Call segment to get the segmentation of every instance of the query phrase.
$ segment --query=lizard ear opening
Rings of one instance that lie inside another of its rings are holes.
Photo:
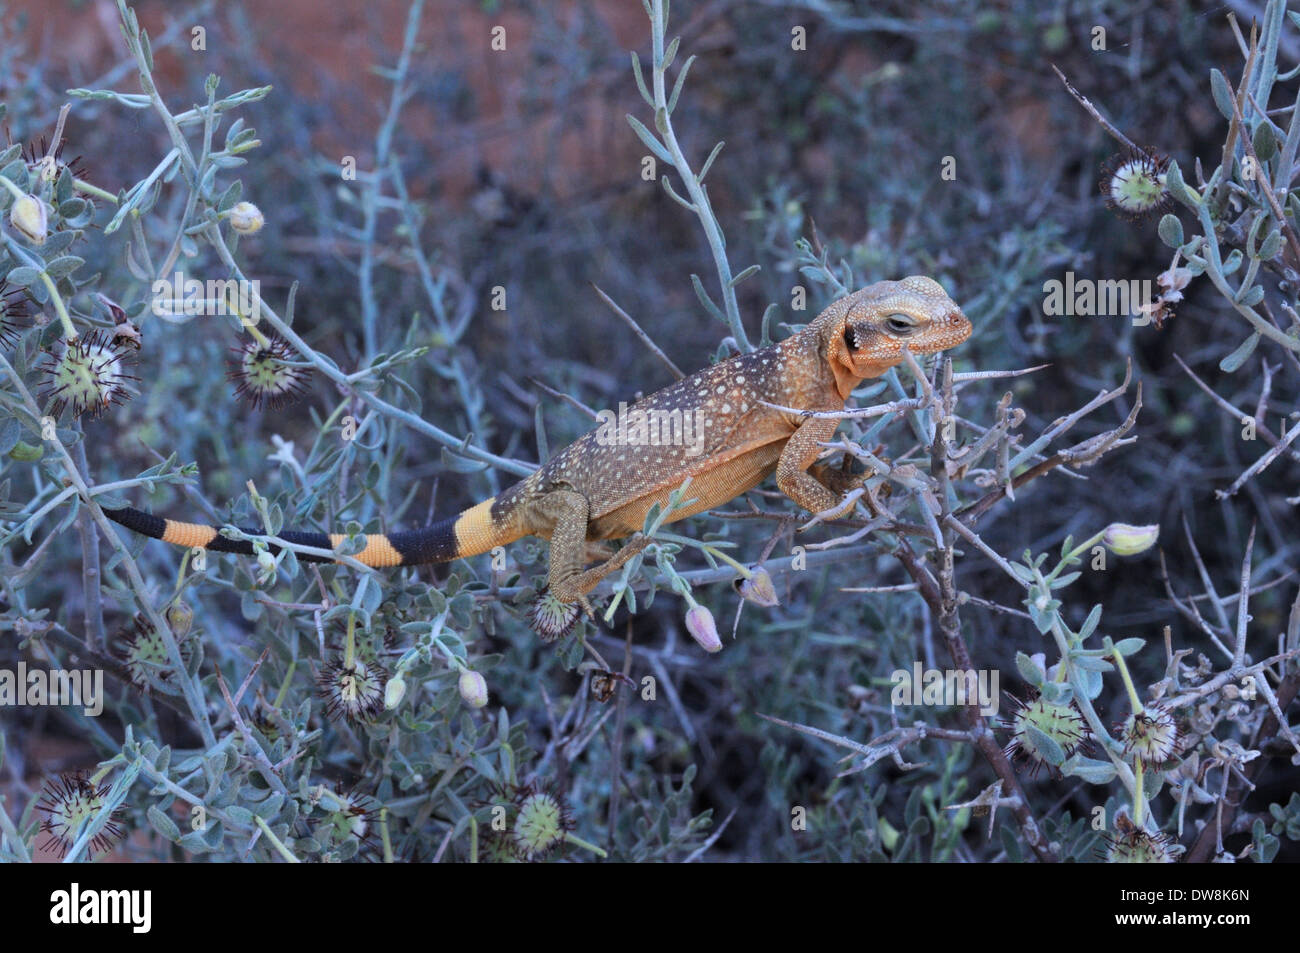
[[[835,378],[837,391],[845,398],[865,375],[857,366],[869,343],[869,332],[864,332],[856,327],[851,321],[846,321],[840,333],[831,339],[828,357],[830,366]]]
[[[845,346],[851,354],[860,348],[860,344],[857,332],[852,323],[846,323],[843,334],[843,338]]]

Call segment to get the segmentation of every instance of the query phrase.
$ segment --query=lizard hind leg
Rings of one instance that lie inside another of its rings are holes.
[[[572,628],[581,612],[595,615],[587,593],[609,574],[616,571],[644,548],[648,541],[638,533],[621,549],[592,569],[584,569],[588,548],[587,533],[589,506],[587,498],[575,490],[557,489],[546,492],[532,501],[537,522],[551,525],[550,544],[550,561],[547,587],[540,593],[531,614],[532,626],[545,641],[552,641],[566,634]]]

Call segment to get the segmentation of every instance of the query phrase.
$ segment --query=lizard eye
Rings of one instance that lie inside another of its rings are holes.
[[[916,326],[908,316],[901,314],[891,314],[886,319],[886,326],[890,332],[896,335],[904,336],[909,334],[916,330]]]

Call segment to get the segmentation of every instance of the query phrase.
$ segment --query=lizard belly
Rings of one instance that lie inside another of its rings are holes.
[[[774,471],[784,445],[784,440],[776,440],[745,450],[719,466],[714,466],[694,476],[685,496],[697,501],[671,515],[670,521],[681,519],[722,504],[751,489]],[[633,534],[643,528],[646,516],[655,503],[665,506],[671,493],[690,474],[683,474],[680,480],[670,485],[659,487],[612,509],[591,520],[586,537],[590,540],[615,539]]]

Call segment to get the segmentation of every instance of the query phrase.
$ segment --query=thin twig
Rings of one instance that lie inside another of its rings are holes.
[[[591,286],[605,303],[630,327],[639,340],[658,358],[667,366],[677,380],[687,376],[678,367],[658,346],[631,316],[597,285],[591,282]]]
[[[1053,64],[1052,69],[1064,84],[1067,90],[1104,130],[1133,152],[1144,153],[1142,149],[1137,146],[1112,123],[1082,94],[1071,84],[1061,70]]]

